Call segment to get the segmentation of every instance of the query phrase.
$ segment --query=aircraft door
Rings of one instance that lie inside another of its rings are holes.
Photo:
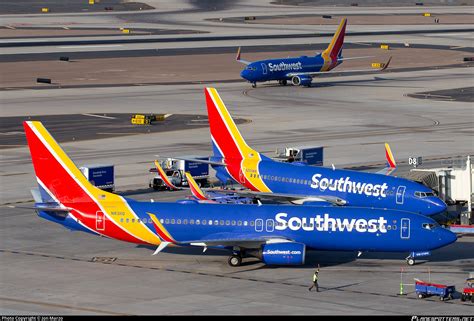
[[[273,219],[267,219],[266,222],[266,231],[269,232],[273,232],[274,230],[274,223]]]
[[[258,232],[262,232],[263,230],[263,220],[261,219],[256,219],[255,222],[255,230]]]
[[[404,204],[404,196],[406,188],[405,186],[399,186],[397,190],[396,197],[396,204]]]
[[[265,63],[261,63],[262,69],[262,74],[265,75],[267,74],[267,65]]]
[[[105,230],[105,216],[103,212],[101,211],[97,211],[96,214],[96,230],[101,231]]]
[[[401,220],[401,227],[400,231],[401,235],[401,239],[409,239],[410,237],[410,219],[404,218],[402,219]]]

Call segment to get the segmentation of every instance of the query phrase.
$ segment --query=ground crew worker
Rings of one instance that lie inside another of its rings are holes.
[[[319,292],[318,279],[319,269],[319,265],[318,267],[315,271],[313,275],[313,282],[312,286],[307,290],[311,291],[314,287],[316,288],[316,292]]]

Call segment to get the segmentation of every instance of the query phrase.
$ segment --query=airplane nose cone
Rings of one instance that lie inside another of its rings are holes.
[[[247,70],[242,70],[240,74],[241,77],[247,80],[248,80],[249,74]]]
[[[447,229],[443,228],[439,228],[439,233],[440,247],[448,245],[455,242],[457,239],[457,238],[456,234]]]

